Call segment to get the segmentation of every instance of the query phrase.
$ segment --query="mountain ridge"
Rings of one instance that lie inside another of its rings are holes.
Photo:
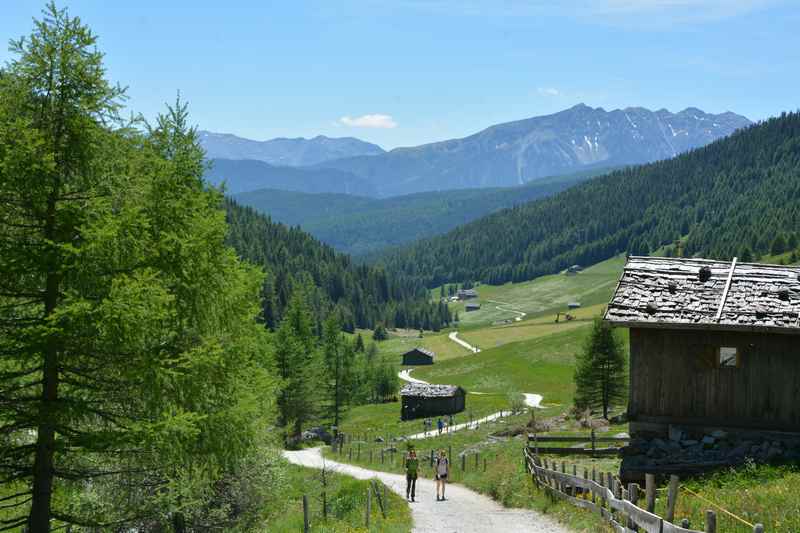
[[[354,137],[330,137],[319,135],[307,139],[303,137],[279,137],[262,141],[249,139],[229,133],[217,133],[201,129],[198,133],[199,141],[206,151],[208,159],[251,160],[261,161],[276,166],[300,167],[313,165],[334,159],[359,155],[376,155],[386,152],[379,146]]]
[[[469,136],[410,147],[400,147],[378,155],[349,157],[320,163],[314,166],[346,171],[371,182],[383,197],[433,190],[506,186],[526,183],[543,177],[564,174],[598,166],[621,166],[647,163],[671,157],[726,136],[752,123],[747,118],[728,111],[715,115],[691,106],[674,114],[663,108],[654,112],[642,107],[631,107],[609,111],[579,104],[560,112],[493,125]]]

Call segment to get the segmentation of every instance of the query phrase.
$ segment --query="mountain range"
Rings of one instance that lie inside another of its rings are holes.
[[[527,280],[577,264],[590,265],[625,251],[635,256],[660,252],[688,257],[697,256],[729,260],[735,256],[746,262],[767,255],[774,256],[796,248],[800,239],[800,113],[788,113],[751,126],[704,147],[667,160],[626,168],[585,182],[549,197],[489,215],[446,233],[386,254],[381,260],[392,274],[407,276],[432,288],[444,282],[475,281],[497,284]]]
[[[387,197],[430,191],[522,185],[542,178],[594,169],[634,165],[666,159],[722,138],[751,123],[747,118],[734,113],[710,114],[691,107],[677,113],[665,110],[651,111],[639,106],[609,111],[580,104],[558,113],[495,125],[467,137],[384,152],[380,147],[352,138],[275,139],[261,142],[244,139],[232,135],[201,132],[200,141],[217,168],[210,173],[211,181],[226,179],[231,193],[266,188],[306,192],[345,192],[362,196]]]
[[[468,137],[407,148],[397,148],[381,155],[352,157],[324,162],[316,166],[349,172],[372,183],[382,197],[423,191],[520,185],[543,177],[564,174],[599,166],[607,167],[640,164],[673,157],[678,154],[707,144],[751,123],[747,118],[730,112],[714,115],[691,107],[675,114],[665,110],[651,111],[640,107],[609,111],[580,104],[555,114],[496,125]]]
[[[308,166],[335,159],[365,155],[377,155],[385,152],[380,146],[351,137],[333,138],[320,135],[310,139],[300,138],[279,138],[263,141],[252,140],[225,133],[217,133],[206,131],[198,131],[199,140],[206,152],[208,159],[254,160],[280,166]]]

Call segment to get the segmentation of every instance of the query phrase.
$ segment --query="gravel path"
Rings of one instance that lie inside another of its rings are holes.
[[[414,521],[413,533],[480,533],[484,532],[497,533],[568,533],[568,529],[551,519],[531,510],[503,508],[499,503],[457,484],[448,485],[446,492],[447,501],[436,502],[434,483],[427,468],[422,467],[416,486],[416,502],[409,503]],[[378,478],[388,488],[405,497],[405,478],[401,475],[369,470],[354,466],[323,459],[319,448],[296,451],[287,451],[283,453],[291,463],[308,467],[321,468],[324,463],[327,468],[360,479]]]
[[[458,337],[458,331],[453,331],[448,335],[449,339],[467,349],[475,353],[479,353],[481,350],[478,348],[459,338]]]
[[[411,373],[414,369],[406,369],[408,370],[403,370],[398,373],[398,377],[402,380],[410,383],[429,384],[429,383],[423,380],[418,379],[411,377]]]
[[[501,307],[502,304],[507,306],[512,304],[496,301],[489,300],[490,303],[500,304],[501,305],[496,305],[496,309],[505,312],[516,314],[515,321],[521,321],[527,314],[527,313],[506,308]]]

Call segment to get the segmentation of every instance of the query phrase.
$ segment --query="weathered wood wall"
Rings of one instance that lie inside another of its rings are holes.
[[[402,359],[402,364],[406,366],[429,365],[434,362],[432,357],[424,353],[415,350],[403,354]]]
[[[455,414],[464,410],[465,406],[465,396],[462,392],[454,396],[442,397],[434,397],[430,398],[414,396],[402,396],[401,419],[408,420],[418,418],[439,416],[442,415]]]
[[[766,429],[785,431],[800,431],[800,335],[632,328],[630,332],[630,387],[629,414],[632,421]],[[715,363],[717,349],[722,346],[733,346],[739,348],[740,362],[738,367],[718,367]]]

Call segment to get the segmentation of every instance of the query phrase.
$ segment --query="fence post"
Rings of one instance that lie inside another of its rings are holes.
[[[596,455],[595,454],[596,447],[595,440],[595,430],[593,427],[591,430],[591,443],[592,455],[593,459]]]
[[[639,486],[633,482],[628,485],[628,499],[632,504],[636,505],[639,497]],[[638,528],[636,524],[633,520],[631,516],[628,516],[627,525],[628,528],[634,531],[638,531]]]
[[[351,461],[352,461],[352,446],[351,446],[348,451],[348,460]]]
[[[303,509],[304,529],[304,533],[310,533],[309,518],[308,500],[307,495],[303,494]]]
[[[432,448],[430,451],[430,466],[433,467],[434,461],[434,451]]]
[[[357,461],[360,461],[360,456],[361,442],[358,442],[357,445]]]
[[[596,483],[596,469],[594,465],[592,468],[591,476],[591,480]],[[591,496],[592,502],[596,504],[596,495],[594,491],[592,491]],[[601,480],[602,478],[602,472],[601,474]]]
[[[383,499],[384,504],[385,514],[388,514],[389,508],[389,501],[386,496],[386,484],[382,485]]]
[[[678,495],[679,481],[679,477],[676,475],[671,475],[668,488],[667,505],[665,520],[668,522],[673,522],[674,518],[674,512]]]
[[[448,448],[448,454],[447,456],[449,461],[453,459],[452,446],[453,445],[449,445]]]
[[[577,487],[573,480],[571,492],[572,497],[576,497],[577,495]],[[576,477],[577,477],[577,467],[574,463],[572,466],[572,475]]]
[[[385,451],[382,447],[381,452],[381,464],[384,464],[385,456],[384,458],[385,453],[384,453]]]
[[[705,533],[716,533],[716,513],[712,510],[707,510],[706,513]]]
[[[487,468],[487,460],[485,456],[483,459],[483,472],[486,472]]]
[[[466,461],[466,455],[462,454],[461,457],[461,471],[463,472],[465,471]]]
[[[477,471],[479,467],[479,453],[476,453],[475,456],[475,470]]]
[[[371,486],[368,485],[367,491],[366,512],[366,516],[365,521],[367,530],[369,530],[370,526],[371,504]]]
[[[369,454],[369,462],[372,463],[373,461],[373,451],[374,450],[370,449]]]
[[[646,488],[646,510],[651,513],[653,513],[655,509],[656,497],[656,493],[655,478],[654,474],[645,474]]]
[[[586,480],[590,479],[589,478],[589,473],[587,468],[585,467],[584,466],[583,473],[583,478]],[[594,496],[594,492],[592,491],[590,491],[592,495],[593,498]],[[585,496],[584,494],[584,499],[586,499]]]

